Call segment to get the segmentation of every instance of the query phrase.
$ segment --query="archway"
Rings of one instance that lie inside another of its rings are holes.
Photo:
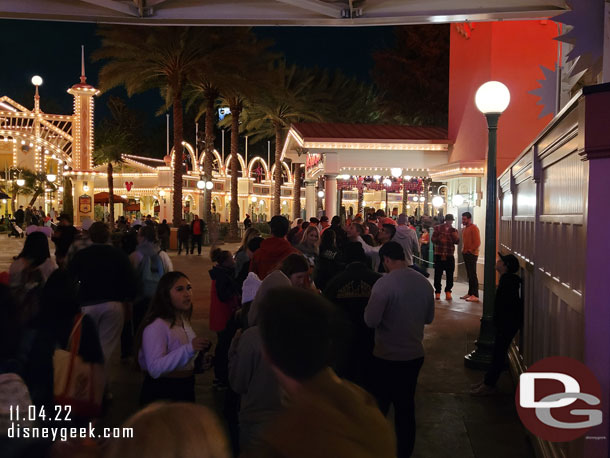
[[[245,177],[244,172],[245,169],[246,171],[246,165],[243,157],[239,154],[237,154],[237,157],[240,168],[242,172],[242,177]],[[231,175],[230,165],[231,163],[231,155],[229,154],[227,158],[226,158],[224,170],[225,170],[225,175],[227,176]]]
[[[212,169],[216,171],[219,175],[225,175],[226,177],[224,165],[222,159],[222,158],[216,149],[214,149],[213,152],[214,157],[213,162]],[[199,167],[200,171],[203,171],[203,166],[206,152],[203,152],[199,159]]]
[[[248,177],[253,177],[259,182],[265,179],[269,179],[269,169],[267,164],[263,158],[259,156],[255,156],[250,160],[248,167]],[[254,168],[254,166],[257,163],[261,164]]]
[[[198,165],[195,152],[192,146],[187,142],[182,142],[182,144],[186,149],[189,154],[188,157],[190,160],[191,170],[196,173],[199,172],[199,163]],[[172,148],[171,153],[171,163],[173,167],[174,162],[175,148]]]
[[[286,181],[284,182],[291,182],[293,181],[292,176],[290,169],[286,163],[282,161],[281,163],[283,167],[283,170],[282,177],[286,176]],[[274,175],[275,167],[275,163],[271,168],[270,172],[272,178]]]

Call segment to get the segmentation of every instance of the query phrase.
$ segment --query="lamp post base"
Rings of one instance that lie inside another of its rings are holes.
[[[489,368],[492,362],[495,342],[495,332],[492,319],[484,317],[481,320],[480,338],[475,341],[476,349],[470,353],[464,356],[464,366],[470,369],[485,370]]]
[[[482,345],[479,341],[476,341],[475,344],[477,348],[469,354],[464,356],[464,366],[470,369],[481,370],[487,370],[491,365],[493,358],[493,346]]]

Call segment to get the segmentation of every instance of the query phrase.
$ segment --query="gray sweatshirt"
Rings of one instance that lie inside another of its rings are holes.
[[[434,316],[434,290],[426,278],[409,267],[395,270],[385,275],[375,283],[369,300],[364,313],[364,320],[368,327],[375,328],[375,347],[373,353],[378,358],[395,361],[407,361],[419,358],[424,356],[423,340],[424,330],[424,325],[432,323]]]

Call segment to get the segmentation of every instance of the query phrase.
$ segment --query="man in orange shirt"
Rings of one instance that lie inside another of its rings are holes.
[[[463,242],[462,251],[464,261],[467,273],[469,285],[468,293],[460,298],[470,302],[479,302],[478,281],[476,268],[480,245],[480,233],[478,227],[472,223],[472,216],[470,212],[464,212],[462,215],[462,223],[464,226],[462,233],[462,238]]]

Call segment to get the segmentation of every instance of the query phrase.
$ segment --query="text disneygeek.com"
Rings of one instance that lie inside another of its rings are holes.
[[[133,438],[133,428],[95,428],[92,423],[88,423],[88,427],[62,427],[22,426],[17,423],[12,423],[7,432],[8,438],[21,439],[39,438],[50,439],[54,441],[59,440],[65,442],[70,439],[83,439],[87,438],[96,439],[123,438]]]

